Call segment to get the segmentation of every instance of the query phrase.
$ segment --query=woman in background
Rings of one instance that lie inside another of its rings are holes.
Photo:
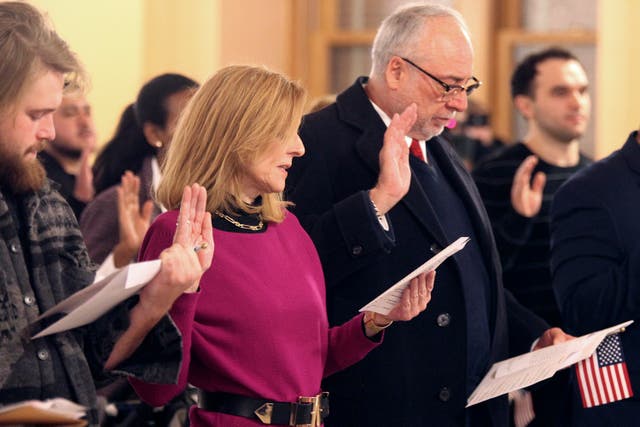
[[[92,260],[98,264],[103,264],[98,274],[103,276],[127,264],[136,258],[141,241],[152,219],[161,212],[161,207],[149,200],[153,190],[157,188],[160,178],[159,165],[172,137],[178,117],[198,86],[197,82],[178,74],[163,74],[152,79],[142,87],[135,102],[126,108],[122,115],[115,134],[98,156],[93,168],[96,197],[85,209],[80,219],[80,227]],[[118,191],[122,192],[119,204]]]

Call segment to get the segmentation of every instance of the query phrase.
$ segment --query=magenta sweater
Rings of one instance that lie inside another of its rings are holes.
[[[184,389],[187,383],[208,391],[220,391],[281,401],[295,401],[299,395],[311,396],[320,392],[321,379],[358,361],[377,345],[363,334],[360,314],[340,327],[329,328],[326,311],[325,287],[321,264],[312,242],[293,214],[288,211],[282,224],[269,223],[265,233],[235,233],[214,229],[215,252],[212,266],[201,279],[199,293],[182,295],[169,312],[182,334],[184,354],[178,382],[174,385],[149,384],[132,379],[131,383],[144,401],[155,406],[163,405]],[[170,211],[158,217],[146,235],[141,250],[141,260],[155,259],[172,242],[178,211]],[[193,426],[254,426],[263,424],[246,418],[206,411],[193,407],[189,415]]]

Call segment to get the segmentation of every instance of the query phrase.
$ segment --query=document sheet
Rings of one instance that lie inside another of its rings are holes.
[[[37,320],[41,320],[55,314],[61,313],[66,314],[31,338],[33,339],[85,325],[97,319],[118,304],[136,293],[152,280],[159,271],[161,264],[161,260],[155,260],[130,264],[70,296],[41,315]]]
[[[44,401],[31,400],[4,406],[0,406],[0,426],[5,425],[36,425],[40,426],[47,425],[74,426],[84,426],[88,423],[81,419],[86,413],[86,408],[68,400],[61,398],[56,398]]]
[[[392,286],[386,291],[377,297],[359,310],[360,312],[365,311],[372,311],[386,316],[399,302],[403,292],[413,278],[424,272],[435,270],[448,258],[465,247],[470,237],[461,237],[432,257],[424,263]]]
[[[495,397],[526,387],[553,376],[557,371],[568,367],[591,356],[603,339],[608,335],[619,332],[632,323],[632,320],[573,339],[569,341],[517,356],[494,364],[477,387],[469,397],[467,401],[467,407],[474,405]]]

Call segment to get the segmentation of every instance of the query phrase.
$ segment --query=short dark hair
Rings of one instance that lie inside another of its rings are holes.
[[[533,96],[532,84],[537,72],[537,68],[538,64],[550,59],[574,60],[580,63],[576,56],[569,51],[560,47],[554,46],[529,55],[516,66],[511,78],[511,96],[514,98],[519,95]]]

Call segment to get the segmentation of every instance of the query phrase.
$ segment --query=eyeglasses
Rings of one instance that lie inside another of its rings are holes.
[[[399,57],[404,61],[411,65],[421,72],[429,77],[440,85],[441,85],[444,90],[444,92],[442,96],[443,100],[449,100],[463,91],[465,92],[467,96],[471,95],[473,92],[481,86],[482,82],[477,79],[476,77],[472,76],[470,80],[466,86],[458,85],[451,85],[446,83],[425,70],[410,60],[403,57]]]

